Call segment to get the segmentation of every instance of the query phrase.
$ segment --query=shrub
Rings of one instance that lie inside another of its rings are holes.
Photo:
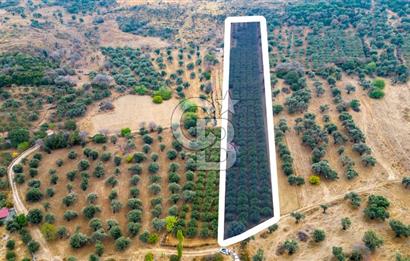
[[[147,253],[144,258],[144,261],[154,261],[154,255],[150,252],[151,253]]]
[[[273,110],[273,114],[276,115],[283,111],[283,106],[279,104],[275,104],[272,106]]]
[[[153,96],[153,100],[152,98],[153,103],[157,104],[161,104],[163,102],[163,98],[162,97],[157,95],[158,96]]]
[[[129,235],[132,237],[136,236],[139,232],[141,228],[141,224],[140,223],[130,222],[129,222],[127,226]]]
[[[32,209],[28,211],[27,217],[27,221],[32,224],[40,224],[42,222],[43,218],[43,214],[41,210],[39,209]]]
[[[383,79],[378,78],[374,80],[373,81],[372,83],[373,87],[380,89],[384,89],[385,87],[385,83]]]
[[[68,158],[73,160],[74,159],[78,158],[77,157],[77,153],[74,151],[70,151],[68,154]]]
[[[141,210],[134,209],[130,211],[129,211],[127,215],[127,218],[129,222],[140,222],[142,217],[142,214]]]
[[[72,248],[77,249],[84,247],[88,242],[89,240],[87,236],[79,232],[77,232],[73,234],[70,239],[70,244]]]
[[[169,150],[167,153],[167,156],[169,160],[174,160],[177,156],[177,151],[173,150]]]
[[[66,212],[65,210],[64,216],[63,216],[66,221],[70,221],[78,217],[78,216],[77,212],[71,210],[67,210]]]
[[[125,128],[121,129],[120,135],[123,137],[127,137],[131,135],[131,129],[129,128]]]
[[[19,163],[19,164],[14,165],[12,169],[15,173],[22,173],[23,171],[23,165]]]
[[[344,198],[345,199],[349,199],[351,203],[351,205],[355,208],[356,208],[360,207],[361,203],[361,199],[359,195],[360,194],[358,194],[354,192],[349,192],[351,193],[346,194]]]
[[[95,254],[99,256],[102,256],[104,252],[104,246],[102,242],[101,241],[97,241],[95,245]]]
[[[105,153],[101,154],[101,160],[104,161],[109,161],[111,158],[111,153],[109,152],[103,152]]]
[[[117,167],[118,166],[121,164],[122,158],[116,155],[114,158],[114,163]]]
[[[288,176],[288,183],[291,185],[297,185],[297,186],[305,184],[305,182],[304,178],[300,176],[299,176],[292,175]]]
[[[390,204],[388,200],[385,197],[376,195],[370,195],[368,199],[368,204],[364,211],[365,214],[367,218],[372,219],[379,219],[383,221],[387,218],[389,218],[389,213],[387,210]]]
[[[303,213],[299,212],[292,212],[291,215],[294,219],[295,217],[295,222],[298,223],[299,223],[299,221],[305,218],[305,215]]]
[[[133,157],[133,161],[137,163],[139,163],[143,162],[146,158],[145,154],[141,152],[138,152],[134,154]]]
[[[397,220],[390,220],[389,225],[394,232],[396,237],[400,237],[402,236],[406,237],[406,238],[410,236],[410,225],[406,225],[401,222]]]
[[[384,242],[383,239],[378,236],[375,232],[370,230],[370,231],[365,232],[365,233],[362,240],[370,251],[374,251],[378,248],[382,246]]]
[[[15,247],[15,241],[11,239],[9,239],[6,244],[7,249],[9,250],[13,250]]]
[[[110,205],[111,205],[112,212],[115,213],[119,212],[122,207],[122,203],[118,200],[114,199],[116,200],[112,200]]]
[[[88,219],[92,219],[97,213],[101,211],[101,208],[99,206],[91,204],[83,208],[82,212],[85,218],[86,217]]]
[[[325,236],[325,232],[324,230],[316,229],[315,229],[313,233],[313,238],[316,243],[320,242],[325,240],[326,234]]]
[[[55,240],[57,235],[57,231],[56,227],[52,224],[48,223],[44,223],[43,225],[42,223],[40,230],[46,240],[51,241],[51,240]]]
[[[106,143],[107,141],[107,137],[105,135],[101,134],[97,134],[95,135],[94,135],[92,139],[93,141],[94,142],[98,144]]]
[[[42,200],[43,196],[44,196],[42,192],[41,192],[39,188],[30,188],[26,194],[26,201],[31,202],[37,202],[41,200]]]
[[[134,175],[138,175],[142,173],[142,167],[138,164],[136,164],[134,165],[129,168],[128,169],[129,172]]]
[[[313,185],[319,185],[320,183],[320,177],[315,175],[313,175],[309,177],[309,183]]]
[[[154,174],[158,172],[159,168],[159,164],[155,162],[152,162],[148,167],[148,169],[149,173]]]
[[[56,165],[59,167],[61,167],[64,163],[65,162],[61,159],[57,159],[56,161]]]
[[[284,250],[288,252],[289,255],[291,255],[295,253],[298,249],[298,243],[294,240],[287,240],[283,243],[282,247],[283,245]]]
[[[172,90],[169,88],[164,87],[160,87],[159,90],[154,92],[154,97],[160,96],[163,100],[167,100],[171,99],[172,95]]]
[[[77,194],[73,192],[71,193],[70,193],[62,199],[63,204],[67,207],[71,206],[73,204],[77,201]]]
[[[23,173],[19,173],[14,176],[14,181],[18,184],[23,184],[25,181],[25,175]],[[26,201],[27,199],[27,193],[26,195]]]
[[[129,246],[130,242],[131,242],[129,238],[123,237],[118,238],[115,242],[115,244],[116,250],[120,251],[124,251]]]
[[[369,92],[369,97],[375,99],[380,99],[384,97],[384,95],[385,95],[383,90],[376,88],[372,88]]]
[[[37,241],[33,240],[32,240],[28,243],[27,247],[30,253],[32,253],[32,254],[37,252],[39,250],[40,246],[40,245]]]
[[[347,217],[343,218],[341,220],[342,229],[344,230],[348,230],[346,229],[350,228],[351,224],[351,220]]]
[[[140,199],[132,198],[130,199],[128,199],[128,201],[127,206],[131,209],[140,209],[141,211],[142,207],[142,201]]]
[[[104,176],[105,175],[105,171],[104,166],[102,162],[98,162],[93,173],[94,176],[98,178],[100,178]]]

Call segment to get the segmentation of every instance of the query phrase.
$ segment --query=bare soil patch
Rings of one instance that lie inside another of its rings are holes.
[[[97,133],[101,130],[106,130],[111,133],[115,133],[119,131],[123,128],[129,127],[133,130],[139,129],[142,123],[148,123],[153,122],[164,127],[169,127],[171,124],[171,120],[174,109],[178,107],[179,101],[176,99],[171,99],[160,104],[154,104],[151,97],[147,96],[127,95],[116,98],[112,103],[115,107],[113,111],[107,112],[98,112],[98,105],[94,105],[83,119],[80,120],[81,129],[86,130],[89,134],[93,134]],[[181,113],[178,108],[175,113]]]
[[[160,39],[156,37],[145,37],[123,32],[118,28],[118,25],[115,20],[106,20],[100,28],[100,46],[112,47],[116,48],[117,47],[143,48],[150,48],[154,49],[161,48],[169,47],[169,43]]]

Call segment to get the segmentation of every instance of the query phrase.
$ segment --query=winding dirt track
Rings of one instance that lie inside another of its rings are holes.
[[[36,145],[21,153],[16,159],[15,158],[8,168],[8,172],[9,182],[12,189],[14,204],[17,213],[23,213],[27,215],[28,211],[23,203],[14,180],[14,175],[13,166],[21,162],[25,158],[40,148],[40,146]],[[345,194],[353,191],[359,194],[364,194],[375,189],[392,184],[398,184],[402,181],[397,179],[391,179],[393,180],[388,180],[371,185],[358,188],[333,197],[325,201],[300,208],[295,210],[299,212],[307,212],[316,208],[319,208],[321,204],[329,204],[336,203],[344,199]],[[62,261],[62,258],[58,256],[52,256],[49,246],[43,237],[38,227],[35,227],[32,231],[32,236],[40,245],[40,249],[35,255],[35,260]],[[140,257],[150,252],[152,253],[170,255],[178,253],[175,248],[167,247],[157,247],[150,249],[151,248],[141,249],[130,254],[131,260],[138,260],[134,258]],[[196,257],[210,255],[217,253],[219,248],[219,247],[215,245],[206,248],[192,249],[184,249],[183,254],[186,257]],[[281,217],[281,219],[289,217],[291,213],[287,213]]]
[[[23,203],[18,192],[16,184],[14,181],[15,172],[14,174],[13,167],[18,164],[25,158],[40,148],[38,144],[25,151],[16,158],[13,161],[8,167],[8,171],[9,183],[12,189],[13,200],[15,209],[18,214],[27,214],[28,210]],[[47,243],[43,237],[38,227],[32,230],[32,235],[35,240],[40,244],[40,248],[38,252],[34,255],[36,260],[62,260],[57,257],[52,257],[51,252],[49,248]]]

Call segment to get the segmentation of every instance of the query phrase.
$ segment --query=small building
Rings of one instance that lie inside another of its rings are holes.
[[[1,208],[0,211],[0,220],[5,220],[9,215],[9,209],[7,208]]]

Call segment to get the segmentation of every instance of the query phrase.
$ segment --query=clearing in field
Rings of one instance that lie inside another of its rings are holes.
[[[93,134],[97,133],[102,130],[106,130],[110,133],[114,133],[118,132],[123,128],[129,127],[134,130],[138,129],[144,123],[154,122],[163,127],[169,127],[171,123],[171,116],[175,108],[177,108],[179,101],[175,99],[171,99],[160,104],[154,104],[151,97],[147,96],[125,95],[113,101],[114,110],[110,112],[100,112],[97,106],[92,109],[88,116],[85,117],[81,122],[82,129],[87,130],[88,133]],[[181,113],[178,108],[175,113]]]

